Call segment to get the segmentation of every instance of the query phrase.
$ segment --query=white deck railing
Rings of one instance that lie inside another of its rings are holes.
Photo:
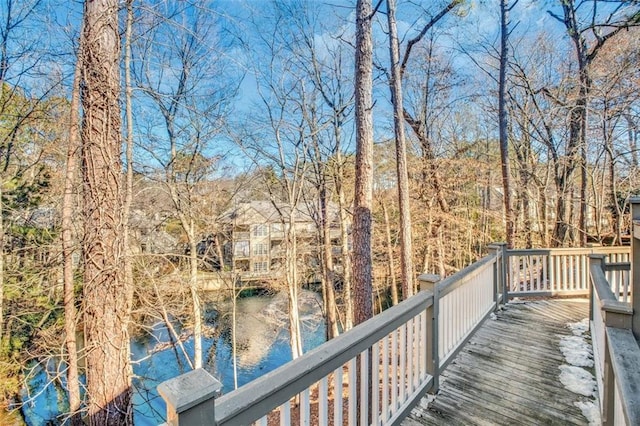
[[[589,293],[589,254],[601,254],[605,256],[605,262],[609,265],[606,274],[608,281],[621,301],[628,301],[630,294],[629,278],[630,274],[630,247],[595,247],[591,248],[507,250],[507,289],[509,297],[532,296],[585,295]]]
[[[502,253],[496,252],[441,282],[433,275],[419,276],[422,292],[300,357],[228,394],[215,398],[220,384],[204,370],[196,370],[163,383],[157,388],[167,403],[167,422],[172,425],[207,424],[219,425],[266,424],[337,425],[373,424],[378,425],[397,424],[428,390],[437,391],[439,374],[494,309],[499,298],[498,261]]]
[[[495,272],[496,256],[492,255],[486,257],[467,268],[445,279],[438,284],[437,289],[439,299],[438,314],[438,360],[440,368],[444,369],[453,359],[459,350],[491,311],[495,310],[496,296]]]
[[[640,425],[640,394],[637,387],[640,383],[640,349],[631,329],[633,310],[630,304],[619,300],[619,296],[612,289],[605,274],[607,268],[603,256],[593,255],[591,259],[590,271],[591,275],[591,332],[597,381],[603,424],[612,425]]]

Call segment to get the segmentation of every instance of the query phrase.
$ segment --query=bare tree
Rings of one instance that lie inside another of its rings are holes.
[[[372,220],[373,172],[372,69],[373,63],[372,22],[372,6],[370,0],[358,0],[356,5],[355,86],[356,160],[355,190],[353,224],[353,265],[354,299],[354,324],[360,324],[373,316],[372,303],[372,251],[371,242]]]
[[[324,281],[323,296],[329,337],[338,334],[337,319],[338,309],[335,292],[333,286],[342,276],[344,313],[343,329],[350,329],[352,324],[351,287],[351,262],[348,244],[347,228],[349,224],[345,203],[343,147],[346,142],[344,127],[352,111],[352,101],[353,91],[344,70],[353,58],[347,56],[345,43],[339,39],[344,28],[328,25],[315,17],[322,15],[322,11],[305,5],[301,10],[292,8],[286,13],[294,18],[295,26],[300,37],[293,37],[291,53],[297,55],[300,60],[298,66],[302,74],[307,73],[313,84],[312,91],[314,104],[305,109],[310,137],[312,141],[310,157],[313,161],[311,167],[313,174],[309,179],[316,188],[317,192],[314,196],[318,204],[318,225],[324,260],[322,266]],[[336,212],[341,226],[341,268],[334,264],[333,260],[330,224],[335,220]],[[318,38],[316,34],[324,34],[326,37]],[[332,207],[337,204],[338,212]]]
[[[395,15],[396,7],[395,0],[387,0],[387,13],[389,32],[389,44],[391,67],[389,83],[392,94],[391,98],[394,112],[394,125],[396,144],[396,160],[398,184],[398,194],[400,217],[400,231],[402,282],[403,289],[402,294],[403,299],[411,297],[414,293],[414,274],[410,207],[409,198],[409,183],[407,167],[407,160],[403,113],[402,77],[399,54],[399,45]],[[387,217],[385,209],[385,218]]]
[[[298,302],[302,277],[300,265],[301,255],[299,230],[297,224],[303,200],[303,193],[306,187],[306,177],[309,167],[308,155],[310,150],[311,140],[306,133],[305,119],[298,113],[307,107],[306,90],[300,78],[292,73],[288,59],[284,64],[272,63],[272,67],[259,80],[259,92],[263,107],[267,114],[263,130],[255,129],[255,133],[243,137],[240,145],[255,163],[262,167],[266,167],[265,172],[261,174],[268,198],[278,215],[285,236],[283,244],[285,252],[283,269],[284,275],[284,289],[287,295],[289,337],[293,360],[303,354],[301,327]],[[281,49],[275,44],[269,44],[270,49]],[[285,55],[274,55],[274,57],[282,57]]]
[[[62,212],[61,234],[62,240],[64,301],[65,339],[67,354],[67,379],[70,419],[72,425],[80,425],[82,422],[80,414],[81,400],[78,369],[78,358],[76,337],[78,324],[77,319],[73,256],[75,245],[73,232],[74,210],[74,187],[77,183],[77,174],[80,146],[80,88],[82,57],[81,47],[79,46],[74,74],[68,126],[68,141]]]
[[[410,126],[420,143],[423,153],[423,159],[425,163],[425,175],[430,177],[438,203],[443,212],[447,213],[450,209],[444,193],[444,189],[441,180],[436,163],[436,159],[432,141],[429,134],[429,130],[426,121],[426,104],[420,112],[420,115],[411,114],[409,110],[403,107],[403,115],[406,122]],[[431,28],[457,6],[462,2],[459,0],[453,0],[447,4],[423,26],[418,35],[408,41],[400,66],[400,77],[404,78],[408,63],[413,49],[424,37]]]
[[[169,2],[147,9],[149,17],[139,29],[140,35],[134,51],[136,84],[153,104],[152,113],[139,119],[146,120],[148,141],[144,148],[162,168],[157,174],[173,206],[173,212],[187,240],[188,286],[192,302],[192,318],[194,341],[194,368],[203,366],[202,336],[203,330],[201,302],[198,291],[198,244],[209,226],[202,216],[207,209],[205,194],[214,187],[206,185],[223,154],[212,145],[222,131],[228,105],[235,92],[235,84],[219,77],[225,73],[225,65],[214,49],[219,47],[213,16],[208,8],[177,2]],[[156,111],[162,119],[158,123]]]
[[[506,104],[507,81],[506,77],[508,66],[509,48],[508,44],[509,40],[509,11],[517,4],[517,0],[510,7],[507,0],[500,0],[500,15],[501,19],[500,30],[501,35],[500,54],[499,84],[498,95],[499,134],[501,165],[503,189],[503,198],[506,227],[506,238],[508,247],[512,249],[514,242],[514,224],[512,207],[511,202],[511,176],[509,160],[508,127],[508,114]]]
[[[128,302],[129,291],[125,281],[122,267],[125,250],[123,242],[123,198],[122,185],[120,95],[120,38],[118,18],[118,2],[114,0],[94,0],[86,3],[82,36],[82,99],[83,117],[81,138],[82,144],[82,160],[84,227],[83,250],[84,277],[83,298],[86,358],[87,369],[88,423],[94,425],[119,425],[132,423],[129,320],[131,307]]]
[[[631,183],[632,171],[626,165],[633,164],[635,152],[633,141],[635,127],[632,112],[640,103],[638,88],[640,81],[640,71],[637,66],[640,53],[640,44],[637,39],[640,28],[632,28],[615,36],[615,42],[607,46],[593,63],[591,71],[593,86],[590,102],[591,118],[590,139],[601,139],[602,143],[591,169],[592,195],[594,200],[595,220],[597,235],[601,241],[606,236],[601,234],[610,214],[612,229],[612,244],[622,244],[624,201],[632,189],[626,181]],[[596,186],[597,174],[601,184]]]
[[[353,110],[353,92],[350,82],[350,77],[345,74],[345,69],[350,61],[346,54],[346,49],[344,43],[316,45],[316,38],[311,34],[305,33],[305,45],[310,56],[308,63],[305,67],[306,72],[310,74],[314,87],[318,90],[328,112],[328,118],[323,118],[331,125],[324,124],[326,131],[317,140],[321,143],[320,152],[324,154],[315,162],[320,164],[323,176],[324,185],[329,189],[331,181],[338,208],[338,214],[340,225],[340,236],[342,271],[344,315],[343,328],[348,331],[353,326],[353,316],[351,255],[349,247],[348,229],[351,223],[349,219],[350,213],[345,189],[346,183],[345,170],[347,166],[343,151],[347,142],[345,128]],[[334,38],[339,39],[341,33],[337,33]],[[318,52],[326,52],[320,56]]]
[[[563,164],[561,178],[565,184],[570,181],[577,166],[580,166],[580,208],[578,225],[579,237],[577,241],[582,245],[586,244],[587,236],[586,222],[587,200],[587,158],[586,135],[588,122],[587,115],[588,100],[592,87],[591,64],[608,41],[621,31],[630,27],[640,24],[640,9],[636,4],[623,1],[606,2],[602,1],[594,1],[590,7],[581,9],[585,16],[580,16],[580,7],[582,3],[572,0],[560,1],[563,15],[549,13],[563,24],[573,44],[575,52],[577,80],[577,93],[574,94],[573,101],[566,105],[569,112],[569,133],[568,148],[570,161]],[[554,231],[554,242],[561,245],[568,241],[572,241],[567,216],[566,199],[568,195],[566,189],[558,198],[556,224]],[[600,12],[600,8],[611,8],[604,12]]]
[[[125,153],[126,169],[124,189],[124,200],[123,211],[124,229],[123,242],[126,253],[124,259],[125,281],[129,290],[128,299],[127,303],[133,305],[133,292],[134,288],[133,279],[133,261],[132,257],[131,228],[129,224],[131,213],[131,208],[133,196],[133,150],[134,146],[132,93],[131,62],[132,56],[131,52],[132,34],[134,19],[133,0],[126,0],[125,48],[124,57],[125,94],[125,114],[126,124]]]

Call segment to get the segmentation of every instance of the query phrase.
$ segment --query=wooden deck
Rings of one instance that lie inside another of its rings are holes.
[[[492,319],[488,320],[441,376],[440,391],[434,401],[428,404],[424,398],[402,424],[406,426],[413,426],[421,424],[440,425],[587,425],[588,421],[574,403],[587,399],[564,388],[559,379],[559,366],[566,363],[559,349],[559,342],[562,336],[572,335],[572,331],[565,325],[588,317],[588,299],[546,299],[542,300],[524,300],[509,304]]]

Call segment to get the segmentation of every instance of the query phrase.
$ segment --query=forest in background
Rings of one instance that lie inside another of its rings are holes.
[[[69,386],[69,422],[130,422],[128,338],[154,322],[177,323],[201,337],[204,297],[197,282],[206,263],[198,247],[221,231],[220,215],[242,201],[262,200],[289,206],[280,218],[283,224],[295,222],[296,207],[306,204],[315,214],[324,307],[330,337],[358,322],[354,297],[363,296],[361,256],[353,255],[350,245],[371,252],[370,278],[365,284],[396,302],[414,293],[416,274],[427,272],[447,276],[484,255],[487,244],[501,240],[520,248],[621,244],[628,233],[628,197],[638,193],[638,139],[640,132],[640,7],[635,1],[390,1],[358,2],[365,12],[348,2],[296,1],[201,2],[197,1],[95,0],[84,5],[53,0],[2,0],[0,8],[0,394],[6,407],[18,407],[27,369],[50,359],[64,359],[59,375]],[[293,225],[286,237],[286,273],[275,289],[288,293],[293,358],[301,354],[295,317],[297,295],[304,279]],[[337,206],[341,233],[340,268],[334,265],[329,234],[329,206]],[[118,368],[94,374],[114,374],[108,387],[78,378],[105,362]],[[356,215],[363,203],[370,203],[370,248],[360,244],[367,218]],[[118,339],[112,359],[95,360],[95,348]],[[368,23],[370,58],[363,60],[361,26]],[[370,73],[370,93],[358,96],[363,80],[355,70]],[[108,404],[120,405],[123,417],[106,419]],[[196,346],[191,365],[203,366],[202,353]],[[233,300],[239,291],[232,279],[227,292]],[[157,243],[153,252],[146,249],[149,239]],[[368,194],[361,191],[363,179],[369,182]]]

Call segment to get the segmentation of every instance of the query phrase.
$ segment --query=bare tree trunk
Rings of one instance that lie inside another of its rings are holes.
[[[129,290],[125,281],[122,267],[124,254],[122,204],[121,124],[119,100],[120,88],[120,43],[118,19],[118,2],[114,0],[93,0],[85,3],[84,26],[81,43],[83,47],[82,64],[83,87],[82,102],[84,117],[82,131],[84,222],[84,318],[86,347],[88,411],[89,425],[119,425],[132,424],[130,346],[128,328],[131,310],[128,299]]]
[[[74,275],[73,254],[74,250],[73,231],[73,204],[74,187],[76,183],[80,142],[80,131],[79,127],[80,119],[79,109],[80,105],[80,85],[82,61],[82,49],[79,47],[77,56],[73,82],[69,119],[68,141],[62,210],[62,232],[63,280],[65,331],[65,342],[67,353],[67,389],[69,405],[69,411],[71,415],[70,424],[74,426],[82,424],[80,412],[81,403],[78,368],[78,357],[76,337],[77,331],[77,313],[74,286]]]
[[[442,277],[446,277],[445,258],[444,239],[443,226],[444,225],[440,224],[437,229],[437,242],[438,264],[438,274]]]
[[[4,222],[2,213],[4,210],[4,204],[2,201],[3,190],[2,186],[4,185],[0,181],[0,344],[3,344],[2,340],[3,332],[5,327],[4,320],[4,288],[5,284],[4,277],[4,253],[5,237]],[[10,337],[9,333],[6,335]]]
[[[341,251],[343,270],[343,294],[345,306],[345,317],[344,330],[350,330],[353,326],[353,322],[354,314],[352,294],[352,281],[351,276],[352,268],[351,255],[349,249],[348,222],[345,197],[343,185],[343,176],[341,160],[341,156],[339,152],[337,153],[339,165],[338,175],[336,183],[338,194],[341,240]]]
[[[612,138],[605,130],[603,135],[605,139],[605,149],[608,155],[608,164],[609,190],[610,202],[612,206],[612,214],[614,238],[612,245],[618,244],[622,244],[622,210],[619,204],[617,194],[617,184],[615,170],[615,162]]]
[[[504,210],[505,214],[507,247],[512,249],[514,241],[514,225],[513,214],[511,206],[511,182],[508,147],[508,119],[506,107],[506,75],[508,64],[508,57],[509,13],[508,0],[500,0],[501,20],[501,41],[500,60],[499,83],[499,130],[500,148],[503,191]]]
[[[192,299],[194,328],[193,332],[194,336],[194,368],[202,368],[203,364],[202,353],[203,355],[202,342],[202,336],[203,332],[202,325],[202,315],[200,301],[198,293],[198,269],[197,242],[195,232],[195,226],[191,220],[188,234],[190,250],[189,263],[190,269],[189,282],[189,286]]]
[[[192,370],[194,368],[191,360],[180,338],[180,335],[176,331],[170,319],[164,302],[163,301],[162,295],[157,286],[155,278],[151,278],[156,298],[157,298],[160,304],[160,308],[162,317],[164,321],[168,331],[173,338],[183,354],[183,355]]]
[[[393,255],[393,251],[391,234],[391,230],[388,211],[386,205],[382,200],[381,204],[383,211],[385,227],[387,247],[387,253],[389,265],[389,272],[390,282],[392,301],[392,306],[398,304],[399,300],[398,290],[396,281],[395,272],[395,264]]]
[[[372,259],[371,236],[372,223],[373,161],[372,84],[372,57],[373,53],[372,34],[372,23],[371,19],[372,7],[370,0],[358,0],[356,7],[356,45],[355,100],[356,140],[356,159],[353,234],[353,271],[354,293],[354,324],[359,324],[372,317]]]
[[[402,298],[406,299],[414,295],[414,276],[411,221],[409,194],[409,184],[407,167],[406,146],[404,128],[402,83],[399,54],[399,44],[395,17],[396,5],[395,0],[387,0],[390,56],[391,62],[391,73],[389,84],[391,89],[394,112],[394,125],[396,144],[396,160],[398,184],[398,193],[400,220],[401,263],[403,287]]]
[[[232,274],[232,351],[233,369],[234,389],[238,389],[237,352],[237,299],[238,295],[236,292],[236,281],[235,270]]]
[[[581,137],[582,141],[580,151],[580,162],[581,166],[580,185],[580,201],[579,224],[579,243],[581,247],[586,247],[589,232],[587,223],[588,215],[587,209],[588,205],[587,189],[588,189],[588,169],[586,146],[586,132],[587,118],[585,116],[582,129],[583,136]],[[585,114],[586,116],[586,107],[585,105]]]
[[[329,339],[339,336],[337,320],[337,313],[335,291],[334,286],[333,257],[330,230],[330,216],[328,210],[326,190],[324,181],[320,196],[321,200],[321,214],[323,239],[323,279],[325,291],[324,290],[327,324],[327,333]]]
[[[632,166],[637,167],[639,166],[638,153],[638,137],[640,134],[640,130],[637,125],[633,116],[629,111],[624,113],[624,117],[627,123],[628,129],[628,133],[627,131],[629,149],[631,154],[631,162]]]
[[[288,308],[289,320],[290,342],[292,354],[292,359],[298,359],[303,353],[300,322],[298,303],[298,288],[294,286],[288,288]]]
[[[551,178],[552,169],[552,164],[553,163],[549,162],[546,169],[544,185],[541,185],[541,190],[539,194],[539,198],[540,208],[539,214],[542,222],[542,241],[544,247],[550,247],[552,243],[551,240],[549,231],[548,208],[548,202],[547,191],[549,187],[549,182]]]
[[[591,191],[593,198],[593,221],[595,225],[595,237],[599,243],[603,243],[603,234],[605,215],[605,204],[607,188],[606,182],[607,178],[607,168],[604,164],[601,172],[598,177],[598,169],[594,168],[590,181],[591,185]]]
[[[289,226],[287,232],[287,272],[287,284],[288,306],[289,321],[290,343],[292,354],[292,360],[299,357],[303,354],[299,310],[298,303],[299,297],[298,293],[297,248],[297,237],[295,229],[295,225],[296,221],[293,215],[293,210],[291,210],[291,214],[289,218]]]
[[[523,224],[523,231],[525,234],[525,248],[532,248],[533,244],[532,236],[533,234],[532,228],[531,207],[531,199],[529,191],[529,187],[531,184],[531,180],[529,177],[529,171],[521,169],[521,179],[522,187],[520,191],[522,204]]]
[[[125,103],[126,125],[126,148],[125,153],[127,169],[126,170],[123,221],[124,232],[123,236],[125,251],[124,264],[125,281],[129,291],[127,304],[133,305],[133,262],[131,249],[129,220],[133,194],[133,119],[132,96],[131,69],[131,51],[133,16],[133,0],[127,0],[126,7],[127,12],[126,17],[125,44],[124,69],[125,81]]]

